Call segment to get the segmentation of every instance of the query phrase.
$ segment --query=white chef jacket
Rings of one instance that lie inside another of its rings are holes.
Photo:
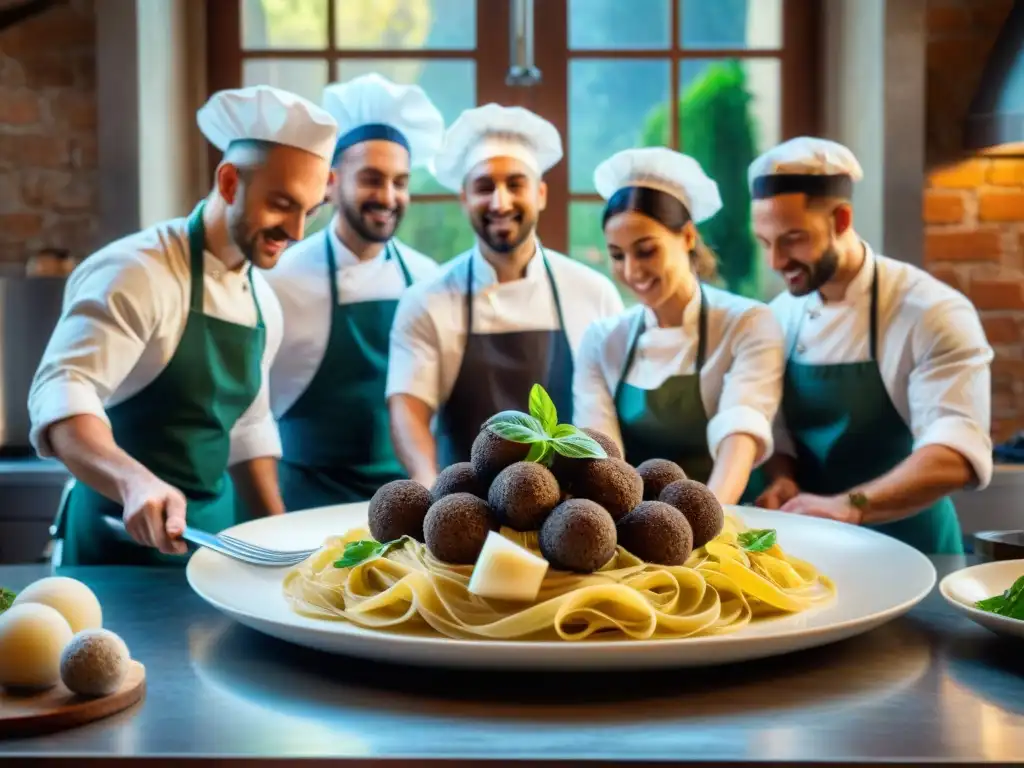
[[[402,295],[391,332],[389,369],[386,395],[407,394],[417,397],[436,410],[450,395],[460,369],[467,336],[466,297],[469,263],[473,263],[473,333],[478,334],[557,329],[559,324],[547,271],[542,260],[536,256],[529,261],[524,278],[499,284],[495,271],[476,247],[453,259],[438,275],[414,286]],[[544,248],[558,291],[569,345],[575,355],[587,325],[593,320],[617,314],[624,310],[621,298],[610,279],[591,268],[550,249]]]
[[[342,243],[336,232],[337,213],[326,230],[290,247],[275,268],[266,273],[266,277],[281,303],[284,319],[283,343],[271,369],[270,378],[271,409],[279,419],[307,389],[320,365],[327,348],[331,324],[330,289],[327,273],[325,236],[331,239],[337,268],[336,279],[339,304],[398,298],[406,291],[405,279],[397,260],[388,257],[386,248],[373,259],[362,262]],[[398,250],[414,283],[441,272],[438,262],[394,239],[390,244]]]
[[[975,468],[981,489],[989,484],[993,472],[992,443],[990,433],[990,366],[993,356],[976,310],[967,298],[916,266],[876,254],[865,243],[866,259],[841,301],[824,304],[818,292],[799,298],[783,292],[770,305],[786,334],[786,346],[795,361],[808,364],[856,363],[870,359],[870,298],[874,269],[879,269],[878,318],[878,356],[880,373],[893,405],[914,436],[914,449],[933,444],[944,445],[962,454]],[[780,410],[775,424],[776,451],[796,455]]]
[[[716,458],[722,441],[731,434],[750,434],[759,443],[755,466],[773,455],[772,423],[781,401],[784,352],[782,332],[768,305],[706,285],[702,288],[708,305],[704,364],[700,376],[701,399],[709,419],[706,435],[711,457]],[[614,399],[639,314],[644,316],[644,329],[639,338],[626,383],[645,390],[655,390],[671,377],[695,372],[701,297],[697,292],[685,307],[681,327],[660,328],[653,310],[639,304],[623,314],[594,322],[584,334],[574,378],[574,424],[602,431],[622,446],[622,438]]]
[[[178,218],[156,225],[112,243],[85,259],[70,275],[66,284],[62,313],[31,385],[28,404],[31,422],[30,442],[41,457],[54,455],[45,433],[51,423],[75,415],[92,414],[109,423],[104,410],[131,397],[150,384],[172,359],[185,328],[190,308],[190,256],[186,218]],[[282,317],[280,303],[258,269],[252,278],[266,329],[266,344],[262,360],[263,381],[257,397],[231,430],[230,465],[262,456],[281,456],[281,443],[270,409],[267,382],[270,366],[281,342]],[[204,256],[204,313],[230,322],[255,327],[258,316],[249,285],[250,264],[232,272],[208,250]]]

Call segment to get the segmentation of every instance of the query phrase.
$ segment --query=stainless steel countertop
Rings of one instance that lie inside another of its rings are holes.
[[[852,640],[795,655],[710,670],[599,675],[486,674],[399,668],[306,651],[233,624],[192,594],[182,572],[153,569],[65,569],[60,573],[82,579],[95,590],[105,610],[105,625],[119,633],[147,669],[148,697],[130,711],[78,729],[26,740],[0,742],[0,759],[16,756],[55,766],[76,757],[136,759],[184,757],[206,763],[261,758],[280,764],[300,758],[342,759],[362,764],[421,765],[445,759],[468,765],[507,760],[549,765],[559,761],[764,764],[839,761],[849,764],[900,762],[977,764],[1024,759],[1024,646],[1000,639],[949,610],[936,590],[909,615]],[[50,572],[45,566],[0,567],[0,583],[16,590]],[[972,562],[959,556],[934,558],[941,576]]]

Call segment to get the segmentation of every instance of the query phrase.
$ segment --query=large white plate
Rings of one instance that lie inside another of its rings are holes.
[[[211,605],[242,624],[279,639],[323,651],[392,662],[437,666],[506,668],[607,669],[702,666],[767,657],[818,646],[866,632],[907,612],[930,592],[936,581],[936,570],[924,555],[896,540],[870,530],[817,519],[745,507],[727,509],[751,527],[777,529],[779,544],[789,553],[808,561],[835,581],[838,595],[831,603],[797,615],[753,625],[729,635],[681,639],[642,641],[616,640],[564,642],[468,641],[367,630],[344,622],[313,619],[294,614],[283,597],[281,583],[285,570],[250,566],[205,549],[195,552],[187,566],[187,578],[194,591]],[[366,524],[366,503],[315,509],[255,520],[231,528],[227,533],[257,545],[287,549],[317,548],[326,537]]]
[[[1024,559],[990,562],[969,567],[947,575],[939,585],[940,593],[953,608],[977,623],[1000,635],[1008,637],[1024,638],[1024,621],[984,611],[974,607],[975,602],[1003,593],[1024,574]]]

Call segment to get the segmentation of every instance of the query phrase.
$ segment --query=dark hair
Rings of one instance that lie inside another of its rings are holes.
[[[685,226],[693,220],[689,210],[684,203],[674,196],[663,191],[647,187],[630,186],[621,188],[611,196],[605,207],[602,219],[602,229],[606,226],[610,218],[622,212],[637,212],[659,223],[673,233],[678,234],[682,232]],[[691,269],[703,280],[713,280],[717,278],[717,256],[703,242],[698,232],[695,246],[690,255]]]

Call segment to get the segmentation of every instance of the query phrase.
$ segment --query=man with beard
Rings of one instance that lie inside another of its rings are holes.
[[[438,151],[444,135],[444,118],[419,86],[395,84],[375,73],[325,88],[322,104],[338,121],[340,136],[334,157],[335,178],[330,193],[337,210],[327,229],[290,249],[268,279],[281,301],[285,322],[283,345],[271,371],[271,401],[280,429],[284,453],[278,470],[285,507],[292,510],[368,500],[381,485],[405,476],[392,447],[384,392],[388,366],[388,339],[398,299],[410,285],[439,271],[437,262],[399,242],[394,236],[409,203],[410,170],[425,164]]]
[[[281,339],[281,309],[260,271],[273,267],[289,242],[301,239],[308,218],[324,200],[337,128],[334,118],[313,103],[266,85],[216,93],[196,115],[203,135],[225,154],[216,169],[214,189],[187,217],[166,221],[112,243],[87,258],[68,279],[62,312],[30,389],[31,441],[40,456],[56,456],[77,479],[58,515],[57,538],[63,540],[62,564],[183,564],[187,550],[181,538],[185,523],[214,533],[236,523],[236,492],[252,514],[283,513],[274,470],[281,445],[269,406],[266,376]]]
[[[536,234],[537,218],[546,205],[547,188],[541,176],[562,158],[561,138],[552,124],[524,108],[489,104],[464,112],[450,128],[433,166],[436,178],[458,194],[477,236],[475,248],[455,258],[441,274],[414,287],[402,297],[393,327],[387,392],[396,451],[411,478],[430,488],[441,468],[470,459],[472,443],[487,419],[503,409],[527,410],[530,390],[535,383],[542,385],[553,399],[560,423],[571,423],[574,355],[589,322],[623,311],[622,301],[610,280],[596,271],[542,246]]]
[[[755,499],[758,506],[868,526],[901,540],[926,553],[962,553],[963,543],[958,518],[948,494],[967,488],[983,488],[990,482],[993,466],[990,434],[990,364],[993,357],[974,306],[961,294],[915,266],[876,253],[855,233],[851,200],[854,183],[863,177],[859,163],[848,148],[822,139],[795,138],[767,152],[750,166],[754,231],[774,270],[783,276],[787,289],[771,305],[786,332],[788,356],[774,455],[765,468],[767,486]]]

